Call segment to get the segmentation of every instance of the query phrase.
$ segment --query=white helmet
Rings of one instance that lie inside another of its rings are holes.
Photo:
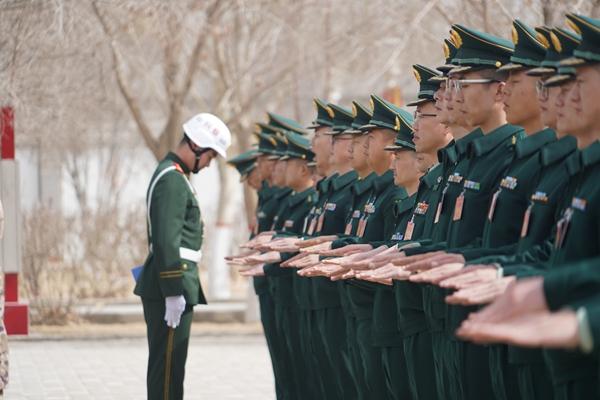
[[[229,130],[222,120],[214,115],[207,113],[201,113],[196,115],[183,124],[183,129],[185,133],[194,144],[203,148],[209,148],[214,150],[221,156],[225,158],[227,149],[231,143],[231,135]]]

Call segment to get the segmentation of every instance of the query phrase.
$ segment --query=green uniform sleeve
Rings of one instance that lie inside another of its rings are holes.
[[[150,212],[152,255],[155,259],[156,273],[159,277],[159,285],[164,297],[179,295],[183,294],[183,270],[179,250],[181,246],[182,232],[185,218],[186,208],[188,198],[187,193],[188,189],[184,180],[186,178],[177,172],[168,172],[156,185],[152,197]]]
[[[551,310],[557,310],[564,306],[565,304],[575,302],[595,295],[600,293],[600,258],[592,258],[573,264],[549,271],[544,276],[544,291],[547,302]]]

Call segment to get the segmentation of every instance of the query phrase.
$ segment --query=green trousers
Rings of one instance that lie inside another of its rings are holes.
[[[403,339],[404,349],[407,367],[407,371],[412,398],[420,400],[434,400],[438,399],[437,380],[430,379],[436,375],[435,371],[432,347],[432,337],[430,333],[426,331],[409,336]]]
[[[519,390],[522,400],[541,400],[548,399],[552,400],[554,397],[554,389],[545,363],[541,362],[540,363],[522,364],[516,364],[515,366],[517,370]]]
[[[489,347],[489,365],[493,390],[496,400],[517,400],[521,399],[521,394],[519,388],[519,380],[516,365],[508,363],[508,346],[504,345],[494,345]]]
[[[324,375],[324,382],[327,399],[354,399],[358,397],[355,391],[355,386],[352,382],[351,373],[347,367],[345,360],[344,353],[347,348],[345,318],[341,307],[334,307],[315,310],[316,322],[322,346],[325,351],[327,369],[323,368],[321,370]]]
[[[365,375],[363,379],[366,383],[367,399],[381,399],[383,400],[391,398],[391,393],[388,391],[381,353],[381,348],[372,345],[372,318],[367,319],[357,319],[357,325],[356,336],[362,368]]]
[[[554,386],[554,400],[584,400],[600,399],[600,395],[598,391],[598,378],[594,377],[585,378],[568,381]]]
[[[165,311],[165,301],[151,301],[142,299],[145,320],[147,327],[147,334],[149,353],[147,375],[147,400],[179,400],[183,399],[185,369],[193,311],[192,306],[187,306],[181,317],[180,325],[174,329],[168,327],[164,319]]]
[[[282,393],[280,372],[281,368],[278,363],[278,350],[277,335],[275,323],[275,306],[272,296],[269,292],[265,292],[258,295],[261,321],[271,360],[274,377],[276,398],[279,400],[283,399],[283,393]]]
[[[381,359],[385,376],[388,395],[388,399],[395,400],[421,400],[412,396],[410,388],[406,360],[403,346],[391,346],[389,347],[380,347],[381,351]]]
[[[298,312],[298,317],[300,337],[300,350],[301,357],[298,357],[298,362],[302,362],[305,376],[304,381],[308,383],[304,387],[307,398],[316,399],[325,398],[322,379],[319,373],[319,365],[315,353],[314,343],[315,339],[312,335],[313,310],[301,309]]]
[[[449,392],[452,384],[456,382],[450,382],[446,367],[447,363],[445,363],[446,335],[444,331],[440,329],[430,330],[429,332],[431,336],[431,347],[433,355],[435,385],[438,399],[445,399],[450,398]]]

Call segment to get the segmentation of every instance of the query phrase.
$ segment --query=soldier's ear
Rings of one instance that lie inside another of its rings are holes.
[[[495,95],[495,101],[498,102],[503,102],[505,95],[504,97],[505,82],[498,82],[498,83]]]

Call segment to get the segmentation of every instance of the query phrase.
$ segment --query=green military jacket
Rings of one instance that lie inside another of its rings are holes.
[[[346,222],[346,218],[350,211],[352,195],[352,184],[357,181],[358,175],[354,170],[341,175],[337,175],[331,180],[327,197],[323,205],[323,209],[322,213],[319,217],[316,230],[317,235],[340,235],[344,233]],[[340,295],[337,283],[332,281],[326,277],[316,277],[312,279],[312,291],[313,309],[319,309],[337,307],[341,305]]]
[[[568,170],[571,176],[571,183],[574,189],[569,203],[562,211],[555,229],[554,249],[550,261],[551,268],[559,270],[570,263],[600,256],[600,185],[598,185],[598,176],[600,176],[600,142],[596,141],[591,145],[577,153],[578,157],[571,157],[568,166]],[[555,350],[547,352],[554,381],[559,383],[574,379],[597,376],[598,368],[598,362],[596,358],[572,352]],[[551,296],[547,301],[551,304],[555,301]]]
[[[280,211],[275,227],[280,236],[291,235],[300,236],[304,229],[309,212],[317,201],[318,196],[316,190],[312,187],[299,193],[293,192],[289,195]],[[273,263],[264,266],[265,275],[269,278],[270,288],[276,302],[285,307],[293,308],[297,308],[298,306],[294,292],[294,285],[293,278],[296,272],[293,268],[281,268],[280,263]]]
[[[352,185],[351,189],[352,198],[351,198],[349,214],[346,217],[344,235],[339,236],[355,236],[357,231],[359,222],[365,205],[369,199],[373,184],[377,177],[376,173],[372,172],[363,179],[358,178]],[[337,248],[345,246],[346,244],[343,239],[334,241],[331,248]]]
[[[407,329],[411,329],[410,322],[405,320],[400,321],[399,315],[396,311],[396,304],[394,286],[377,285],[374,297],[372,331],[373,345],[387,347],[403,345],[402,339],[407,334]],[[400,200],[396,200],[393,213],[396,224],[395,232],[399,232],[405,233],[408,225],[411,221],[415,204],[417,193]],[[413,287],[418,285],[407,285]],[[397,234],[393,233],[392,237]]]
[[[302,236],[307,238],[312,237],[315,233],[319,218],[324,207],[332,180],[338,175],[334,174],[318,181],[316,185],[317,200],[308,213]],[[293,273],[293,290],[297,307],[301,310],[309,310],[314,308],[312,283],[313,279],[299,276],[295,270]],[[299,253],[282,253],[282,260],[288,259]]]
[[[506,124],[475,140],[471,144],[468,155],[469,167],[464,179],[462,192],[456,199],[447,239],[447,247],[452,248],[468,245],[481,238],[487,215],[487,211],[493,195],[494,187],[507,170],[513,159],[517,141],[525,137],[522,127]]]
[[[467,153],[470,143],[484,135],[480,128],[475,130],[446,146],[438,152],[438,158],[442,167],[441,174],[442,179],[433,187],[432,199],[429,204],[422,238],[418,241],[423,245],[419,248],[405,249],[405,254],[409,256],[443,248],[445,243],[449,224],[452,216],[453,206],[462,189],[461,184],[468,169],[469,163]],[[442,329],[446,310],[445,299],[446,292],[434,285],[425,285],[421,287],[423,307],[431,331]]]
[[[520,237],[523,219],[530,202],[530,192],[539,179],[543,167],[540,158],[540,153],[543,146],[556,140],[556,133],[550,129],[546,129],[518,141],[515,146],[514,158],[505,175],[498,184],[493,194],[487,213],[480,247],[473,249],[458,249],[453,251],[462,253],[468,259],[479,257],[478,251],[496,248],[517,243]]]
[[[409,220],[400,222],[390,244],[402,244],[422,239],[427,231],[431,232],[437,201],[441,192],[442,172],[443,168],[441,164],[436,164],[421,179]],[[424,310],[423,297],[423,287],[406,281],[394,281],[393,285],[397,314],[398,329],[404,338],[427,330],[429,326]],[[412,228],[407,230],[410,223],[415,224]],[[406,233],[410,233],[409,238]]]
[[[279,206],[279,202],[277,194],[282,191],[287,192],[291,189],[270,186],[264,181],[261,188],[258,192],[258,202],[256,212],[256,218],[257,222],[252,236],[262,232],[270,230],[273,225],[273,221]],[[255,292],[258,295],[268,292],[269,288],[267,278],[263,276],[259,277],[254,277],[253,281]]]
[[[547,144],[539,151],[539,161],[541,168],[537,181],[533,181],[528,195],[529,203],[520,227],[520,237],[518,243],[491,249],[480,249],[476,251],[463,253],[467,259],[477,264],[499,263],[503,265],[505,275],[528,273],[528,268],[519,268],[519,263],[547,260],[551,251],[552,241],[552,230],[557,219],[560,205],[564,203],[570,178],[566,165],[569,158],[577,150],[575,137],[567,136]]]
[[[515,144],[525,136],[522,127],[506,124],[495,129],[486,135],[475,140],[471,143],[468,156],[469,166],[464,178],[462,191],[455,201],[453,213],[449,228],[446,246],[450,249],[480,243],[487,215],[487,211],[492,198],[495,185],[503,177],[514,157]],[[455,306],[446,306],[446,327],[448,334],[452,335],[471,310],[467,307]]]
[[[358,230],[357,237],[346,238],[350,243],[362,243],[379,242],[391,237],[394,232],[395,224],[394,211],[397,203],[407,197],[405,189],[393,185],[393,171],[388,171],[376,179],[373,184],[373,189],[365,206],[359,224],[364,224],[364,228]],[[358,319],[372,319],[374,297],[375,291],[379,285],[360,280],[349,280],[347,293],[354,315]]]
[[[183,295],[187,304],[207,304],[200,282],[197,263],[199,259],[189,260],[196,257],[201,248],[203,236],[203,225],[199,206],[192,186],[188,179],[189,170],[183,161],[173,153],[169,153],[158,165],[152,177],[147,194],[147,231],[150,251],[133,292],[146,300],[162,300],[166,297]]]

